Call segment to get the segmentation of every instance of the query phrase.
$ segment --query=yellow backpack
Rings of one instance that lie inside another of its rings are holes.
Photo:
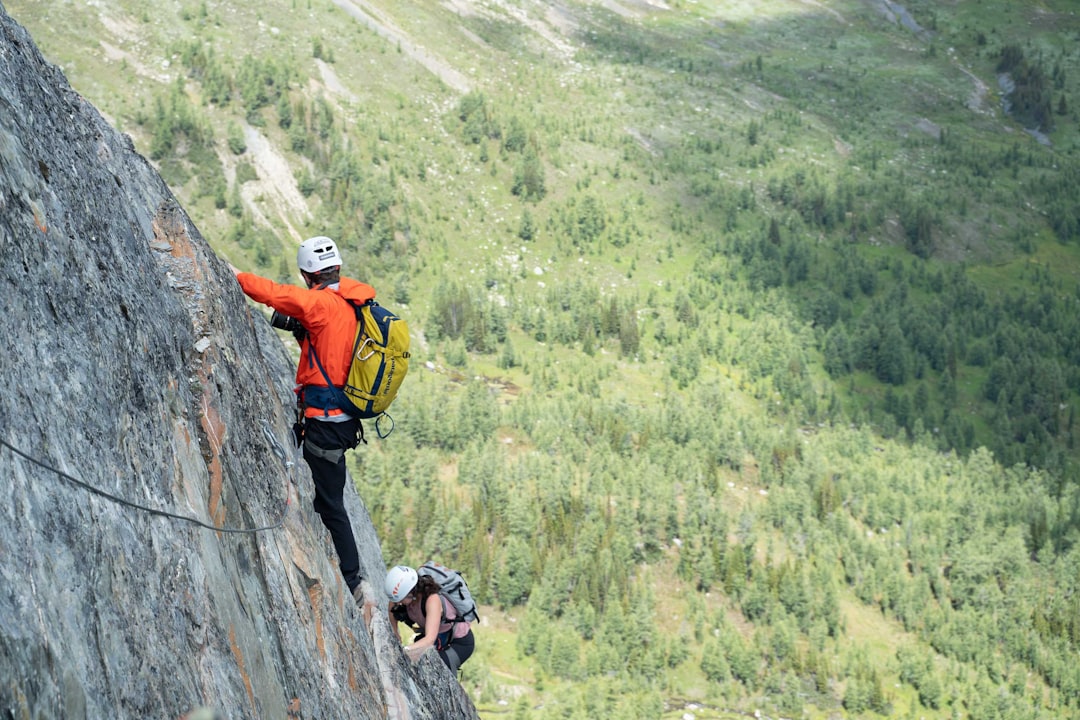
[[[355,306],[358,323],[349,373],[343,391],[357,412],[351,412],[346,406],[345,411],[358,418],[373,418],[385,412],[395,397],[408,370],[410,339],[407,322],[372,300],[360,306]]]
[[[357,327],[350,366],[345,385],[341,388],[334,387],[312,347],[312,356],[327,382],[335,404],[351,416],[361,419],[376,418],[376,427],[383,438],[393,430],[393,424],[384,434],[379,428],[379,422],[394,399],[408,370],[410,339],[407,322],[372,300],[360,304],[347,300],[356,313]],[[309,403],[318,407],[323,406],[316,403]]]

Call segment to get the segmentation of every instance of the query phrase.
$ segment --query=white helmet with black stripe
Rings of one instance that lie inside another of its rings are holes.
[[[335,243],[330,237],[318,236],[305,240],[299,247],[297,255],[297,264],[300,270],[307,273],[318,273],[326,269],[341,266],[341,256]]]

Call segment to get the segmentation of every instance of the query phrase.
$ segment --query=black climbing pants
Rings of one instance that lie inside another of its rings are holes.
[[[315,487],[315,496],[313,507],[330,533],[339,561],[339,567],[351,593],[359,583],[361,578],[358,553],[349,517],[344,504],[344,490],[346,479],[345,451],[356,446],[358,420],[353,419],[343,422],[328,422],[309,418],[305,424],[304,447],[303,456],[310,468]]]

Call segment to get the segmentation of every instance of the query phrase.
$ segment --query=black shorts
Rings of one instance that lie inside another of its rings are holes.
[[[471,628],[465,636],[458,638],[454,638],[446,648],[438,650],[439,656],[451,671],[452,673],[456,675],[462,664],[470,658],[474,651],[475,647],[475,640]]]

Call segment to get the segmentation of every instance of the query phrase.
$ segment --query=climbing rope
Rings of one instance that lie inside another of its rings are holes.
[[[149,507],[127,500],[95,487],[21,450],[0,437],[0,444],[15,454],[36,465],[55,474],[92,493],[121,505],[145,512],[152,515],[188,522],[209,530],[227,533],[252,534],[279,528],[283,525],[289,509],[290,501],[287,486],[285,501],[281,516],[274,524],[253,528],[238,528],[211,525],[196,518]],[[294,463],[289,459],[285,450],[277,440],[269,424],[263,420],[263,434],[271,444],[273,452],[282,461],[291,483]]]

